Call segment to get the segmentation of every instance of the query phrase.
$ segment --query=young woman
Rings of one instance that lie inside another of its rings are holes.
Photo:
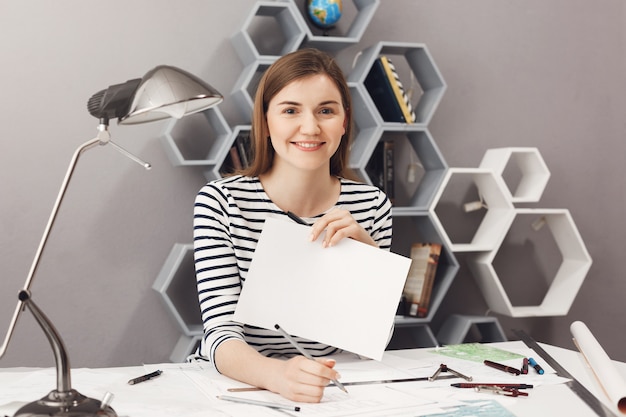
[[[377,188],[352,179],[347,165],[352,124],[351,99],[344,75],[334,60],[323,52],[313,49],[304,49],[283,56],[268,68],[260,81],[255,99],[251,132],[254,157],[250,167],[238,174],[208,183],[199,192],[194,205],[194,251],[198,290],[204,328],[204,336],[198,352],[199,357],[209,360],[221,374],[275,392],[289,399],[302,402],[319,402],[329,381],[340,377],[334,369],[334,361],[321,358],[337,351],[334,347],[296,338],[309,353],[320,358],[314,361],[299,355],[290,343],[277,332],[232,322],[232,317],[266,217],[276,217],[288,220],[287,212],[292,212],[312,226],[310,239],[315,242],[325,230],[325,238],[319,243],[325,247],[331,247],[343,238],[350,238],[387,250],[391,247],[391,205],[385,194]]]

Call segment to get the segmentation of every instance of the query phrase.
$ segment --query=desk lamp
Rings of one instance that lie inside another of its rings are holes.
[[[24,307],[29,309],[44,332],[52,348],[56,364],[57,380],[57,388],[41,399],[24,405],[16,412],[15,417],[60,416],[74,417],[87,416],[108,416],[113,417],[117,415],[109,405],[111,394],[107,393],[102,401],[84,396],[71,387],[70,367],[68,355],[62,340],[52,323],[33,301],[30,287],[60,206],[78,160],[83,152],[96,146],[110,144],[122,154],[150,170],[150,165],[128,152],[112,141],[108,130],[109,120],[117,118],[119,124],[135,124],[155,121],[172,117],[177,118],[205,110],[220,103],[223,99],[222,95],[200,79],[180,69],[169,66],[157,66],[141,78],[110,86],[106,89],[95,93],[88,101],[88,112],[99,120],[97,137],[79,146],[75,152],[69,166],[23,288],[19,293],[17,306],[11,321],[3,344],[0,348],[0,359],[5,353],[19,316]]]

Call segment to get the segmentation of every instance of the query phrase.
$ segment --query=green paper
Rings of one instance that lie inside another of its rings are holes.
[[[476,343],[466,343],[468,344],[449,345],[432,350],[431,352],[442,355],[458,359],[462,359],[481,363],[485,360],[500,362],[515,359],[520,359],[525,356],[484,344]]]

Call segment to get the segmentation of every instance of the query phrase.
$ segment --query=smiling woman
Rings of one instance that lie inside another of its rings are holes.
[[[333,361],[323,359],[311,360],[299,354],[287,339],[272,329],[263,329],[236,323],[232,319],[265,220],[270,217],[288,220],[295,215],[311,226],[310,241],[328,248],[346,237],[386,250],[391,248],[391,205],[386,195],[376,187],[356,181],[347,167],[352,122],[350,93],[344,75],[333,59],[325,53],[314,49],[303,49],[284,56],[275,62],[262,76],[255,98],[251,136],[254,156],[249,168],[232,176],[208,183],[199,191],[194,208],[194,251],[199,298],[205,334],[195,358],[208,360],[223,374],[255,386],[268,389],[295,401],[319,402],[329,381],[339,379]],[[338,351],[335,347],[294,337],[313,357],[321,357]],[[323,231],[324,237],[321,242],[316,242]]]

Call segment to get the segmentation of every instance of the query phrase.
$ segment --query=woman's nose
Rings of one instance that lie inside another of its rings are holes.
[[[315,135],[320,133],[320,129],[318,121],[316,115],[311,113],[304,113],[302,119],[301,128],[300,126],[301,133],[308,135]]]

